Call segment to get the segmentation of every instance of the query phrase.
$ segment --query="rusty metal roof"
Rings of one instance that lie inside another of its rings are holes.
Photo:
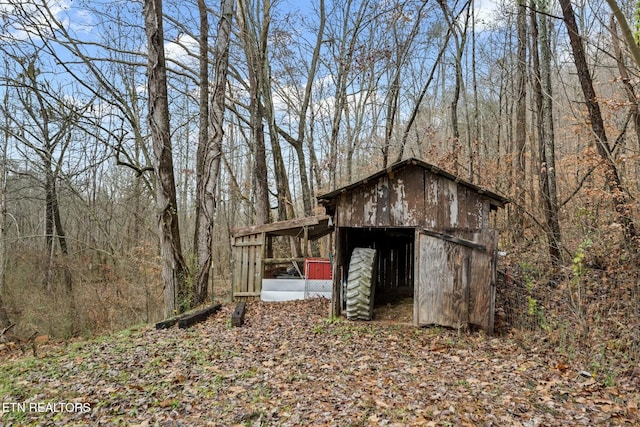
[[[494,201],[497,206],[502,207],[509,202],[509,199],[489,190],[471,183],[456,176],[434,165],[415,158],[411,158],[395,163],[386,168],[358,181],[342,187],[325,194],[317,196],[317,199],[320,204],[328,204],[333,199],[344,193],[366,184],[383,176],[390,174],[395,171],[411,165],[415,165],[427,170],[434,174],[441,176],[460,184]]]

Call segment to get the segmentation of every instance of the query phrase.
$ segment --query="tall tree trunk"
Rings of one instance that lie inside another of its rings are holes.
[[[452,32],[450,27],[447,32],[438,55],[431,68],[429,76],[420,93],[411,111],[409,118],[406,123],[403,132],[399,151],[395,161],[398,162],[402,160],[410,132],[417,117],[422,103],[433,80],[438,67],[439,67],[447,47]]]
[[[401,61],[398,57],[398,62],[387,96],[387,111],[385,123],[385,137],[382,152],[383,157],[382,166],[384,168],[388,167],[389,157],[389,153],[394,130],[398,106],[398,99],[400,91],[400,73]]]
[[[7,199],[6,195],[7,185],[7,152],[9,137],[9,126],[7,117],[7,123],[5,123],[2,142],[2,146],[0,154],[1,163],[0,166],[0,299],[3,294],[5,289],[6,271],[7,238],[6,233],[6,226],[7,208],[6,203]],[[2,315],[4,308],[2,301],[0,301],[0,322],[4,321]],[[8,104],[8,93],[5,91],[4,103],[6,107]]]
[[[453,93],[453,97],[450,104],[450,115],[453,145],[454,158],[455,162],[454,167],[454,173],[458,175],[460,144],[460,136],[458,112],[458,108],[463,84],[462,65],[462,60],[465,50],[468,26],[470,19],[470,7],[471,1],[467,1],[461,10],[465,13],[464,24],[464,28],[460,28],[459,23],[459,16],[454,16],[453,11],[450,10],[445,0],[437,0],[440,6],[447,22],[452,32],[456,46],[455,67],[455,84]]]
[[[620,43],[616,21],[612,15],[610,22],[610,29],[612,36],[612,43],[619,72],[629,103],[629,117],[633,123],[635,132],[636,148],[640,152],[640,107],[636,93],[635,87],[630,76],[630,74],[624,59],[624,54],[622,49]],[[640,164],[635,161],[635,168],[634,172],[636,176],[640,175]],[[636,182],[636,189],[640,190],[640,182]]]
[[[631,29],[626,19],[624,12],[620,8],[616,0],[606,0],[621,28],[622,35],[634,61],[639,68],[640,66],[640,47],[635,38],[636,34]],[[636,5],[636,15],[637,13],[637,2]]]
[[[271,79],[271,74],[266,51],[261,56],[264,61],[262,64],[261,92],[264,100],[264,111],[268,122],[275,178],[278,204],[277,209],[279,221],[295,218],[295,214],[290,187],[289,180],[281,148],[278,129],[275,119],[275,113],[270,83]]]
[[[325,12],[325,4],[324,0],[320,0],[318,5],[319,11],[319,26],[306,82],[303,99],[300,106],[298,121],[297,137],[294,137],[278,128],[278,132],[289,144],[293,146],[297,156],[303,202],[304,215],[308,216],[312,215],[313,205],[313,198],[311,187],[312,177],[310,176],[304,151],[304,147],[305,141],[312,145],[312,140],[307,133],[306,129],[307,123],[307,116],[311,103],[313,86],[318,67],[319,58],[324,36],[324,30],[326,21]],[[309,151],[312,168],[317,162],[315,155],[315,151],[312,146]]]
[[[180,238],[171,140],[170,129],[163,27],[162,18],[162,0],[144,0],[143,10],[148,47],[148,60],[147,69],[149,104],[149,123],[154,153],[154,170],[156,178],[156,196],[158,219],[158,227],[162,264],[162,276],[164,288],[164,313],[166,317],[185,311],[189,302],[185,294],[188,269],[183,258]]]
[[[66,236],[62,223],[55,180],[54,180],[52,188],[52,208],[53,220],[55,227],[55,231],[60,247],[61,254],[67,259],[69,253]],[[71,270],[67,262],[63,265],[65,280],[65,290],[69,296],[71,295],[73,288]]]
[[[532,47],[531,51],[535,78],[534,87],[537,114],[538,146],[540,162],[539,171],[539,184],[543,202],[543,208],[546,222],[545,231],[547,239],[549,256],[553,265],[558,266],[562,261],[561,244],[561,235],[558,212],[558,205],[555,166],[555,135],[553,123],[553,110],[551,75],[550,31],[548,19],[543,10],[540,19],[540,33],[538,29],[537,13],[538,7],[536,0],[531,0],[531,31]]]
[[[55,242],[54,235],[55,229],[53,203],[54,192],[53,187],[55,179],[51,170],[52,165],[51,156],[48,154],[52,152],[49,150],[46,156],[45,166],[45,245],[46,267],[43,282],[44,286],[48,292],[52,292],[53,268],[53,261],[55,250]]]
[[[262,101],[261,87],[262,69],[263,60],[259,55],[267,49],[262,49],[259,43],[266,43],[266,37],[258,37],[252,13],[246,0],[240,0],[238,17],[240,26],[240,36],[243,43],[248,69],[250,105],[249,104],[250,116],[250,135],[255,163],[253,168],[252,181],[255,215],[255,224],[260,225],[270,222],[270,210],[268,180],[268,174],[264,128],[264,120],[265,116]],[[261,28],[261,33],[266,29]],[[263,5],[264,9],[268,5]]]
[[[604,175],[608,189],[612,196],[612,201],[617,215],[617,219],[623,228],[625,240],[636,247],[637,233],[631,215],[631,208],[628,202],[626,193],[618,174],[607,138],[604,122],[596,95],[586,59],[573,8],[570,0],[560,0],[564,22],[568,32],[576,69],[588,111],[592,131],[595,137],[595,144],[605,170]]]
[[[525,205],[526,165],[525,159],[526,141],[526,116],[527,112],[526,105],[526,94],[527,40],[527,26],[526,22],[527,18],[525,0],[518,0],[517,23],[517,41],[516,90],[515,142],[514,173],[513,179],[516,208],[514,220],[513,235],[515,240],[521,239],[523,235],[523,210]]]
[[[416,17],[410,33],[405,40],[401,40],[396,29],[396,24],[393,25],[394,33],[394,42],[397,47],[393,69],[393,76],[386,99],[387,109],[385,124],[385,139],[382,151],[383,155],[383,160],[382,167],[386,168],[389,162],[390,158],[391,141],[398,118],[398,110],[399,98],[401,91],[401,74],[403,70],[405,62],[409,56],[412,47],[422,23],[423,11],[428,2],[423,2],[416,14]],[[404,151],[403,144],[402,144],[399,151]],[[403,154],[399,154],[398,159],[402,159]]]
[[[365,1],[359,2],[357,11],[353,11],[354,0],[347,0],[344,8],[341,32],[336,42],[339,46],[339,51],[333,60],[338,64],[335,76],[335,83],[334,104],[329,145],[329,188],[335,188],[339,184],[338,179],[339,161],[338,157],[340,133],[343,115],[347,106],[347,87],[355,50],[358,42],[358,37],[362,28],[369,2]],[[346,156],[347,175],[347,181],[351,181],[350,171],[352,166],[349,157],[349,152]]]
[[[205,0],[198,0],[200,19],[200,129],[197,159],[196,208],[196,222],[194,239],[197,269],[194,280],[194,288],[191,301],[195,306],[207,301],[212,262],[212,248],[216,203],[215,197],[217,189],[224,132],[223,127],[225,111],[226,88],[228,71],[230,35],[235,0],[221,0],[221,15],[218,24],[215,51],[215,81],[211,98],[211,107],[209,111],[208,46],[208,16]],[[212,133],[208,133],[210,122]]]
[[[469,181],[473,183],[476,182],[475,170],[479,155],[479,142],[482,138],[479,116],[479,102],[477,76],[477,49],[476,45],[477,39],[476,23],[475,2],[472,2],[471,11],[472,28],[471,33],[471,51],[472,83],[473,103],[472,126],[472,132],[470,132],[468,137],[469,145],[468,149],[469,151]]]

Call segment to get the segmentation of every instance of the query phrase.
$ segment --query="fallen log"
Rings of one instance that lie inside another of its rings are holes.
[[[221,303],[213,306],[203,309],[187,315],[183,317],[178,320],[178,326],[181,330],[189,327],[195,324],[203,321],[207,319],[211,315],[220,310],[222,306]]]
[[[246,302],[239,302],[236,306],[235,310],[232,314],[232,326],[236,327],[240,327],[244,324],[244,320],[246,309]]]

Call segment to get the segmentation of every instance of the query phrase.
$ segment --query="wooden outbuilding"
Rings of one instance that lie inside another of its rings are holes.
[[[234,300],[239,301],[257,299],[261,296],[263,280],[278,266],[294,266],[301,270],[305,259],[309,258],[309,242],[317,240],[331,233],[333,228],[328,215],[321,215],[233,229],[231,233],[232,259],[232,296]],[[292,255],[290,250],[278,252],[274,246],[275,239],[282,237],[296,241],[300,251],[299,256]],[[284,256],[282,252],[287,252]]]
[[[478,326],[489,332],[493,332],[498,232],[491,227],[492,213],[509,202],[505,197],[461,179],[433,165],[417,159],[411,158],[397,163],[366,178],[318,197],[318,203],[324,207],[334,227],[332,315],[340,315],[343,310],[348,269],[353,250],[360,247],[376,249],[375,297],[377,306],[404,297],[413,297],[413,324],[418,325],[437,325],[460,328],[470,324]]]

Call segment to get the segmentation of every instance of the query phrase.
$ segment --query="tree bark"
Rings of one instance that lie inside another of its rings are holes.
[[[551,62],[550,31],[548,17],[543,12],[540,17],[540,31],[538,31],[538,23],[536,11],[538,9],[536,0],[532,0],[531,15],[531,29],[533,68],[535,77],[534,82],[534,92],[537,112],[538,146],[540,162],[539,169],[539,184],[543,202],[543,207],[546,223],[545,232],[547,239],[549,255],[553,266],[559,266],[562,260],[561,243],[561,233],[559,221],[557,191],[555,168],[555,135],[553,121],[553,106],[551,76]]]
[[[446,0],[437,0],[443,12],[446,21],[454,37],[456,48],[455,65],[455,84],[453,93],[453,97],[450,104],[450,115],[453,145],[454,161],[454,174],[458,174],[459,164],[460,142],[460,136],[458,110],[463,83],[462,66],[462,60],[465,50],[467,38],[468,25],[470,20],[470,9],[471,1],[467,1],[463,6],[461,11],[465,13],[464,21],[464,28],[460,28],[459,23],[459,16],[455,16],[448,6]]]
[[[195,275],[192,299],[193,305],[203,304],[207,300],[212,262],[212,248],[216,203],[215,197],[217,189],[224,132],[225,99],[229,60],[229,47],[235,0],[221,0],[221,15],[218,24],[215,52],[215,80],[211,97],[211,107],[209,111],[208,46],[208,18],[205,0],[198,0],[200,19],[200,129],[197,165],[196,202],[196,225],[194,238],[197,270]],[[210,122],[212,133],[208,133]]]
[[[525,159],[526,141],[526,117],[527,111],[526,107],[527,89],[526,75],[527,61],[527,26],[526,21],[527,17],[525,0],[518,0],[517,23],[517,48],[516,81],[515,149],[513,176],[514,193],[516,204],[513,232],[514,239],[519,240],[523,237],[523,210],[525,205],[526,165]]]
[[[166,67],[164,49],[164,37],[162,19],[162,0],[145,0],[143,10],[148,46],[148,58],[147,69],[149,104],[149,122],[154,154],[154,170],[156,178],[156,197],[158,220],[158,227],[162,264],[162,276],[164,288],[164,316],[168,317],[185,311],[189,302],[185,293],[188,270],[182,254],[177,211],[176,191],[170,130]]]
[[[588,111],[591,127],[593,133],[598,154],[602,161],[604,169],[604,176],[608,189],[612,196],[612,201],[617,215],[617,219],[623,228],[625,240],[630,244],[636,245],[637,232],[631,216],[630,207],[613,159],[611,149],[608,142],[604,122],[587,63],[573,8],[569,0],[560,0],[564,23],[568,32],[576,69]]]
[[[612,43],[617,64],[622,83],[629,102],[629,117],[633,122],[635,133],[636,149],[640,151],[640,108],[634,85],[632,82],[628,68],[625,62],[623,51],[620,45],[616,21],[612,15],[610,22],[610,29],[612,36]],[[638,176],[640,171],[640,164],[636,161],[634,173]],[[640,189],[640,182],[637,182],[636,189]]]
[[[295,150],[298,161],[298,167],[299,169],[304,213],[306,217],[312,215],[313,205],[313,197],[310,183],[312,180],[309,174],[307,163],[304,151],[304,143],[309,140],[306,129],[307,123],[307,115],[311,104],[313,83],[315,83],[315,76],[318,68],[318,64],[323,37],[326,18],[325,15],[325,5],[324,0],[319,0],[319,27],[309,69],[299,113],[298,119],[297,138],[291,135],[278,128],[278,132]],[[311,163],[314,164],[315,153],[312,146],[310,150]]]
[[[265,117],[261,96],[261,85],[262,72],[261,65],[263,61],[259,53],[267,50],[259,47],[258,42],[266,44],[266,35],[259,38],[253,25],[253,20],[246,0],[240,0],[238,4],[240,9],[238,16],[240,27],[240,37],[243,43],[248,69],[250,105],[249,104],[250,115],[249,126],[255,164],[253,170],[252,181],[255,215],[255,223],[259,225],[270,222],[270,210],[265,138],[263,121]],[[261,28],[261,33],[266,29]]]
[[[629,25],[626,19],[624,12],[620,8],[616,0],[606,0],[612,11],[621,28],[622,35],[626,42],[628,48],[634,61],[639,68],[640,66],[640,47],[634,38],[634,34]]]

